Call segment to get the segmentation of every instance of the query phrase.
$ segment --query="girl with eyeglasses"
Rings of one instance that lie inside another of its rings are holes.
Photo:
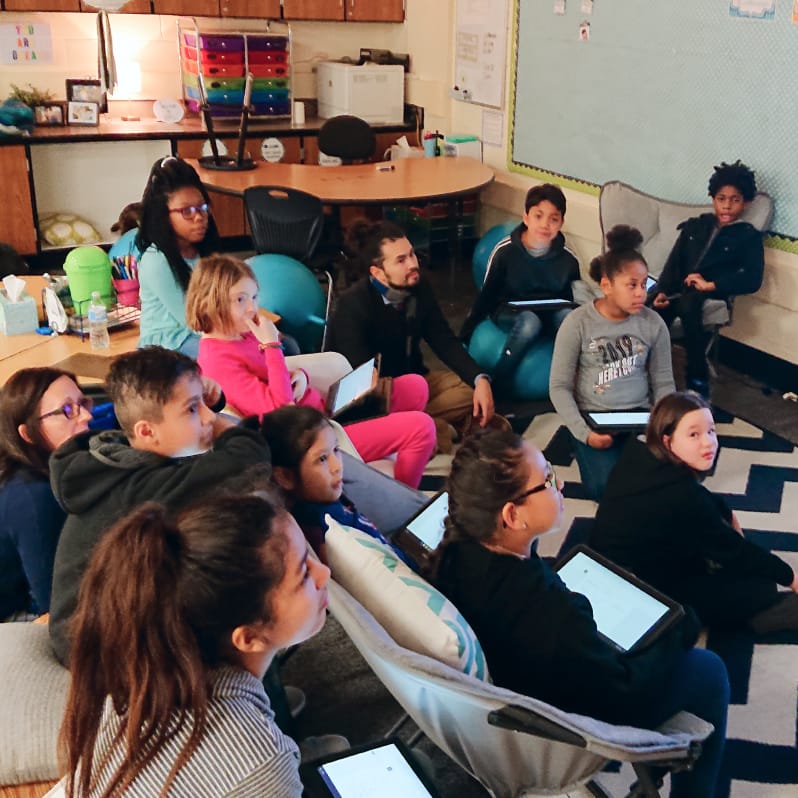
[[[598,635],[590,603],[583,596],[570,592],[549,565],[538,556],[533,545],[537,537],[561,525],[563,509],[561,486],[551,465],[534,445],[511,432],[489,431],[467,438],[455,455],[448,480],[449,510],[444,538],[431,571],[437,585],[460,610],[480,640],[495,684],[547,702],[565,711],[588,715],[612,723],[654,728],[683,709],[713,724],[716,731],[703,743],[703,752],[692,772],[673,775],[671,798],[712,798],[724,744],[729,685],[724,663],[712,652],[692,648],[700,626],[692,613],[642,650],[623,653]]]
[[[209,195],[193,167],[178,158],[169,157],[158,161],[152,167],[142,199],[140,228],[136,243],[142,254],[139,264],[141,310],[139,346],[159,345],[169,349],[178,350],[196,359],[199,345],[199,335],[188,327],[185,316],[185,296],[192,270],[200,257],[219,250],[220,242],[217,228],[212,214]]]
[[[83,395],[72,374],[55,368],[31,368],[18,371],[8,380],[0,393],[0,575],[0,620],[18,614],[39,614],[49,611],[54,555],[66,514],[55,501],[50,485],[48,461],[51,453],[62,444],[88,429],[92,408],[92,401]]]
[[[300,798],[298,746],[278,728],[262,680],[277,652],[305,641],[321,629],[326,619],[328,568],[310,556],[303,536],[294,519],[273,501],[261,494],[207,499],[171,518],[161,506],[150,502],[112,527],[97,545],[82,580],[73,626],[71,657],[72,682],[61,732],[61,748],[67,775],[66,796],[196,798],[216,796]]]

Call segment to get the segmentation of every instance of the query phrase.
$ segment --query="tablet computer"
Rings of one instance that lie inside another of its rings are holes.
[[[325,403],[326,413],[340,422],[350,409],[365,402],[377,387],[379,371],[379,356],[375,356],[339,379],[331,385]],[[374,416],[388,413],[388,408],[380,401],[380,408],[372,408],[368,411]],[[346,418],[347,422],[353,419]],[[379,412],[372,412],[375,409]]]
[[[626,411],[588,411],[583,414],[589,426],[594,430],[598,432],[629,431],[638,431],[646,428],[651,411],[645,410],[628,410]]]
[[[378,794],[381,798],[442,798],[428,777],[415,761],[406,746],[397,737],[389,740],[358,747],[304,764],[300,765],[300,776],[305,790],[303,794],[311,798],[361,798]]]
[[[645,289],[647,293],[652,293],[656,287],[658,282],[655,278],[649,275],[646,279]]]
[[[401,527],[390,536],[391,541],[418,563],[423,563],[438,547],[443,537],[445,520],[448,514],[448,492],[440,491]]]
[[[555,570],[570,591],[581,594],[589,600],[599,634],[608,642],[623,653],[644,647],[655,640],[667,629],[684,617],[684,609],[679,603],[655,589],[624,569],[584,545],[578,545],[556,564]]]
[[[576,305],[572,302],[561,298],[552,298],[548,299],[518,300],[509,301],[505,303],[508,308],[515,311],[519,311],[528,310],[536,312],[541,311],[551,311],[568,308],[572,308]]]

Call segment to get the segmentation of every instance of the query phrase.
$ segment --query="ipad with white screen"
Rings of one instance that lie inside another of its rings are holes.
[[[541,311],[550,311],[574,307],[574,302],[560,298],[549,298],[547,299],[519,300],[507,301],[506,306],[510,309],[516,311],[529,310],[534,312]]]
[[[379,376],[379,355],[370,359],[341,378],[330,386],[325,405],[327,413],[330,417],[343,422],[343,416],[357,405],[366,403],[377,387]],[[380,396],[379,407],[369,409],[370,417],[386,414],[389,410]],[[354,420],[347,417],[347,422]]]
[[[444,535],[444,523],[448,513],[448,492],[440,491],[401,527],[391,535],[391,541],[418,563],[423,563],[437,549]]]
[[[658,280],[649,275],[646,280],[645,288],[647,293],[652,293],[657,285]]]
[[[358,747],[301,765],[300,776],[305,790],[303,794],[313,798],[390,798],[442,798],[440,794],[424,772],[415,761],[405,745],[398,738]]]
[[[584,595],[591,604],[594,619],[600,635],[618,650],[626,652],[641,648],[652,642],[684,616],[684,610],[681,605],[586,546],[578,545],[555,565],[556,572],[570,591]]]
[[[629,410],[627,411],[587,411],[582,414],[590,427],[597,432],[630,431],[639,431],[646,428],[651,411]]]

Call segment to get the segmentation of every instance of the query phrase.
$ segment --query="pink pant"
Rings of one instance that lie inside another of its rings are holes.
[[[393,378],[391,396],[391,414],[382,417],[347,425],[345,429],[355,448],[365,461],[369,462],[383,458],[393,453],[397,454],[394,473],[396,479],[414,488],[418,487],[425,467],[434,451],[436,444],[436,434],[434,422],[423,410],[427,403],[429,391],[425,378],[414,373]]]

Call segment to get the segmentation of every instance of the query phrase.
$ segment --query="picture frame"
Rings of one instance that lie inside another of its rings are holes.
[[[99,119],[99,107],[96,102],[70,101],[67,104],[67,123],[70,125],[82,125],[97,126]]]
[[[88,103],[97,103],[100,114],[108,111],[107,100],[107,93],[103,91],[101,83],[99,79],[66,79],[66,96],[67,102],[74,101]]]
[[[66,103],[62,102],[48,102],[48,103],[34,106],[34,122],[36,126],[64,126],[66,123]]]

